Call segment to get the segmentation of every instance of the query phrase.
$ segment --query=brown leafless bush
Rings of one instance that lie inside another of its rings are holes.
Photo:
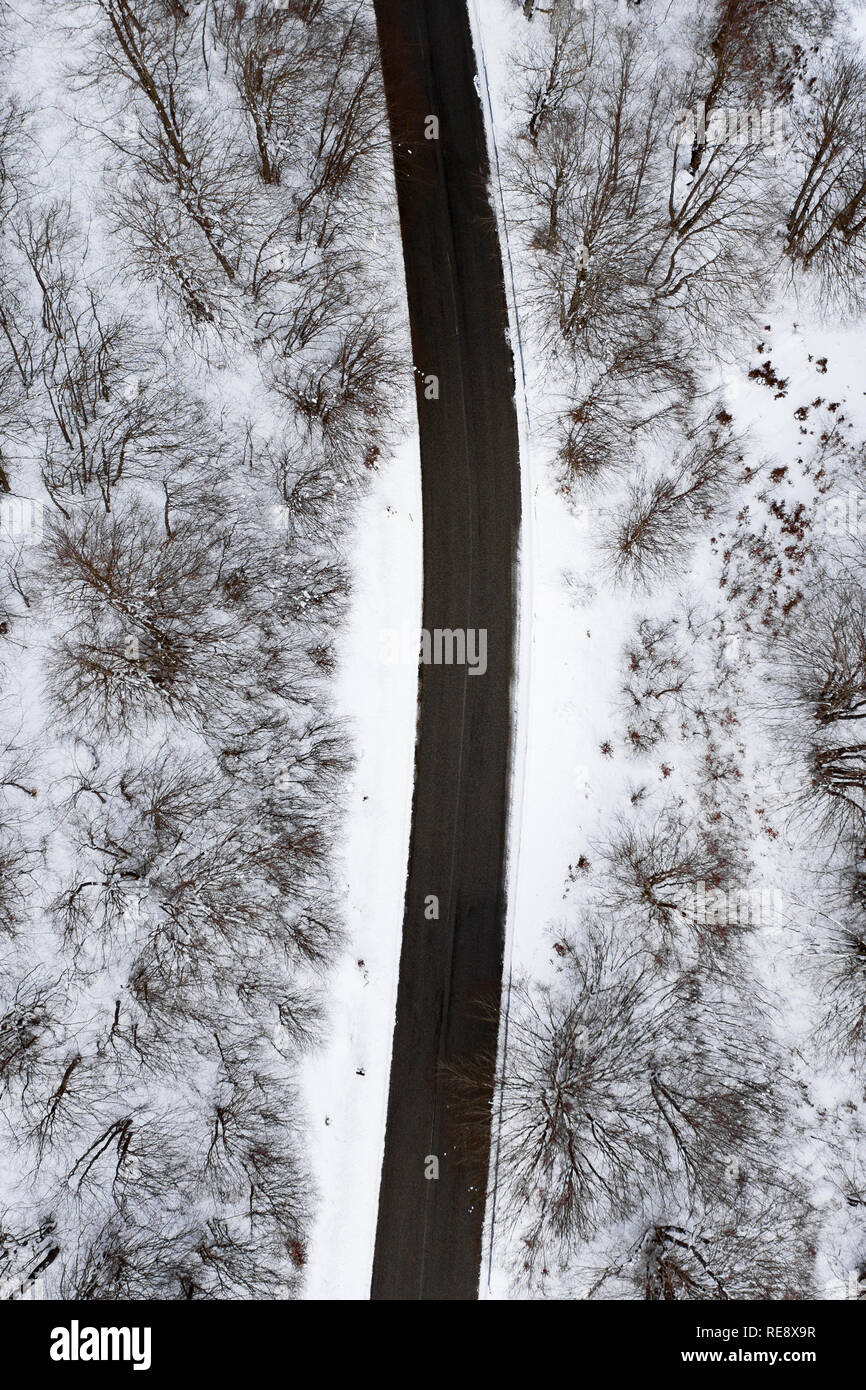
[[[673,426],[688,427],[688,402],[697,387],[689,365],[681,360],[673,344],[653,343],[651,328],[639,328],[621,340],[618,349],[611,354],[605,367],[589,381],[577,376],[570,392],[573,403],[559,416],[556,428],[557,462],[564,492],[588,492],[603,479],[609,480],[633,465],[643,445],[660,438]]]
[[[728,430],[711,415],[687,433],[685,441],[668,472],[655,477],[644,471],[630,485],[628,495],[613,532],[606,542],[610,566],[615,577],[645,584],[663,573],[667,565],[681,559],[713,510],[725,497],[729,487],[731,470],[737,456],[737,447]]]
[[[718,970],[718,956],[747,924],[740,924],[737,898],[732,891],[745,880],[745,872],[734,837],[720,829],[696,829],[674,808],[668,808],[648,824],[622,825],[603,850],[606,868],[605,904],[617,918],[630,922],[633,930],[651,949],[680,961],[689,940],[701,959],[716,958]]]
[[[341,479],[357,479],[362,470],[377,453],[391,426],[405,368],[391,346],[390,325],[377,311],[369,310],[348,320],[328,347],[313,351],[299,363],[274,361],[271,378],[275,390],[291,404],[298,424],[314,452],[324,456]]]
[[[691,708],[695,697],[695,664],[682,652],[678,619],[655,621],[648,616],[638,622],[634,637],[628,644],[624,653],[626,672],[623,688],[628,737],[633,748],[641,751],[652,748],[667,738],[670,720],[683,716],[684,711]]]
[[[298,380],[287,384],[287,395],[302,419],[319,421],[326,435],[333,436],[341,432],[352,417],[377,415],[385,388],[397,366],[389,349],[386,326],[375,315],[370,314],[351,322],[341,332],[333,353],[317,361],[306,364]]]
[[[336,484],[339,480],[326,454],[305,446],[291,446],[281,441],[277,448],[268,452],[278,491],[287,511],[287,523],[290,534],[297,537],[302,544],[326,533],[335,536],[341,531],[341,500]]]

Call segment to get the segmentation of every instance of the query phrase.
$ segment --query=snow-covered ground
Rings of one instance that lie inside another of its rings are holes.
[[[342,866],[349,945],[330,980],[328,1039],[306,1065],[305,1090],[311,1121],[311,1156],[318,1187],[318,1216],[313,1231],[304,1296],[309,1299],[366,1299],[369,1295],[387,1107],[413,787],[418,672],[412,663],[385,663],[383,634],[421,628],[420,468],[417,439],[408,426],[407,438],[362,503],[355,533],[353,604],[341,644],[339,703],[353,731],[358,760],[351,786]]]
[[[291,124],[299,93],[281,107],[286,131],[251,129],[255,92],[243,95],[244,7],[149,5],[142,51],[173,95],[160,105],[115,42],[98,3],[1,6],[5,88],[0,214],[4,225],[1,464],[13,490],[3,493],[3,694],[2,1103],[0,1111],[0,1287],[14,1298],[52,1240],[62,1252],[46,1279],[62,1296],[366,1299],[373,1256],[403,912],[416,730],[417,666],[386,657],[386,635],[419,629],[422,573],[420,477],[397,222],[380,93],[356,185],[296,209],[317,162]],[[634,479],[620,466],[591,488],[563,471],[555,433],[578,388],[539,329],[539,242],[514,170],[522,63],[559,7],[470,0],[515,352],[523,502],[514,773],[511,786],[505,1004],[499,1061],[507,1079],[513,983],[561,989],[593,915],[609,907],[625,833],[641,836],[674,812],[689,833],[718,826],[732,846],[725,889],[768,895],[774,910],[746,935],[735,971],[743,1021],[777,1061],[785,1107],[783,1166],[794,1215],[742,1222],[744,1240],[795,1244],[819,1297],[856,1297],[866,1261],[866,1139],[861,1057],[822,1042],[820,982],[837,957],[842,875],[863,873],[848,834],[833,835],[809,801],[809,739],[784,679],[815,613],[852,577],[861,588],[866,517],[866,330],[861,312],[842,320],[801,277],[780,278],[738,330],[688,350],[697,404],[706,399],[710,431],[724,435],[726,485],[692,515],[687,541],[641,584],[615,577],[616,536]],[[580,1253],[524,1278],[521,1229],[507,1222],[496,1112],[482,1298],[633,1296],[622,1273],[648,1221],[681,1220],[676,1195],[652,1193],[583,1242]],[[381,353],[372,399],[337,432],[327,423],[339,370],[319,375],[353,313]],[[690,4],[586,0],[573,9],[607,35],[658,27],[672,63],[685,61]],[[334,9],[354,36],[347,90],[376,50],[371,5]],[[647,431],[633,475],[663,473],[677,447],[674,430]],[[275,9],[263,64],[304,42],[303,20]],[[114,476],[107,422],[131,417],[131,444]],[[90,551],[120,538],[104,576],[81,579]],[[287,166],[280,185],[258,166],[269,137]],[[856,5],[837,22],[866,47],[866,10]],[[328,70],[303,100],[330,107]],[[18,498],[40,522],[23,546]],[[745,278],[761,269],[762,247],[744,245]],[[178,673],[160,664],[178,631]],[[287,62],[279,81],[310,82]],[[670,198],[688,195],[681,166]],[[666,688],[642,689],[658,666]],[[184,698],[162,700],[176,675]]]

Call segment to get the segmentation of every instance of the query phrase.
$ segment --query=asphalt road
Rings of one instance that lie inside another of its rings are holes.
[[[517,424],[503,276],[495,220],[487,195],[487,155],[468,19],[462,0],[375,0],[396,175],[418,397],[423,497],[424,629],[487,630],[487,670],[474,676],[467,665],[422,664],[412,829],[386,1136],[371,1294],[372,1299],[475,1299],[478,1293],[488,1133],[483,1125],[471,1147],[456,1137],[452,1069],[495,1052],[502,969],[505,906],[504,869],[515,634],[515,550],[520,514]],[[425,119],[434,114],[439,120],[439,139],[425,139]],[[438,400],[431,395],[430,375],[438,377]],[[487,1068],[481,1087],[492,1087],[492,1068]],[[479,1006],[492,1000],[492,1016]]]

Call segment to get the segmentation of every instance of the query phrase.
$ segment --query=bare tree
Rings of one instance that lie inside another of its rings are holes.
[[[318,1011],[312,993],[305,1002],[286,974],[288,962],[323,964],[340,935],[327,886],[329,841],[327,817],[318,799],[324,789],[314,781],[317,769],[334,784],[346,767],[345,755],[332,731],[308,729],[282,763],[273,753],[268,763],[248,748],[222,777],[214,766],[165,752],[154,762],[128,769],[95,790],[96,804],[78,819],[79,870],[56,900],[55,911],[71,942],[130,961],[130,990],[145,1014],[162,1018],[169,1029],[186,1017],[206,1018],[209,1011],[223,1012],[219,1001],[231,996],[249,1016],[298,1027],[295,1036],[306,1044]]]
[[[851,583],[829,583],[825,582],[813,596],[809,606],[798,613],[776,644],[776,677],[784,689],[786,704],[793,705],[821,727],[840,725],[866,717],[866,597],[859,586]]]
[[[260,0],[243,8],[221,0],[215,7],[215,33],[224,47],[227,63],[253,132],[260,174],[265,184],[280,184],[289,170],[295,216],[294,239],[299,243],[308,239],[326,248],[334,238],[345,201],[351,202],[374,173],[384,142],[377,45],[367,17],[359,5],[340,4],[275,7]]]
[[[838,47],[794,118],[794,148],[797,159],[797,175],[790,194],[785,251],[803,270],[814,270],[820,277],[824,292],[837,301],[841,295],[858,300],[864,267],[862,238],[866,223],[866,160],[864,156],[866,84],[866,65],[856,53]]]
[[[49,572],[74,620],[58,644],[52,684],[58,702],[94,728],[109,731],[169,709],[204,718],[210,703],[204,679],[222,683],[239,667],[238,623],[212,609],[210,599],[225,562],[227,537],[208,536],[190,522],[178,520],[167,535],[162,519],[137,502],[108,516],[85,508],[54,528]]]
[[[863,837],[858,825],[852,833],[846,832],[839,837],[838,845],[843,851],[842,863],[832,864],[826,879],[829,885],[818,897],[813,916],[807,973],[816,988],[818,1003],[817,1039],[821,1047],[834,1059],[853,1058],[858,1062],[866,1053],[866,867]]]
[[[696,59],[685,94],[687,105],[700,101],[708,119],[727,101],[738,107],[790,100],[797,80],[806,74],[808,46],[816,49],[830,31],[835,17],[835,0],[780,0],[768,6],[760,0],[718,0],[686,18],[686,42]],[[706,129],[697,132],[691,155],[691,169],[694,173],[707,151]]]
[[[498,1083],[500,1208],[520,1230],[530,1269],[571,1255],[604,1224],[636,1212],[651,1191],[677,1191],[679,1183],[698,1196],[719,1197],[743,1174],[767,1175],[770,1170],[768,1147],[784,1113],[784,1081],[757,1012],[745,1018],[735,993],[719,978],[692,970],[666,981],[647,956],[614,927],[586,924],[583,940],[560,938],[561,978],[549,987],[522,982],[513,996],[507,1053]],[[466,1125],[483,1121],[473,1110],[474,1078],[469,1067],[462,1075]]]
[[[514,55],[513,62],[517,78],[519,109],[527,137],[536,145],[544,127],[568,101],[576,83],[591,65],[596,34],[595,28],[584,11],[555,0],[549,10],[549,23],[542,38],[535,31],[526,47]]]
[[[835,579],[820,575],[810,604],[792,615],[774,646],[771,676],[780,691],[784,740],[804,765],[802,803],[838,829],[861,825],[866,811],[866,744],[861,722],[866,716],[866,647],[863,642],[866,607],[862,590],[852,578]]]
[[[36,966],[7,958],[4,963],[7,983],[0,1006],[0,1086],[26,1085],[32,1077],[37,1059],[44,1053],[47,1042],[52,1041],[62,1015],[62,991]]]
[[[637,1299],[656,1301],[800,1300],[816,1297],[814,1284],[815,1222],[802,1190],[789,1178],[783,1184],[754,1181],[733,1184],[724,1201],[697,1202],[686,1199],[659,1202],[655,1219],[636,1221],[638,1236],[620,1253],[613,1252],[604,1268],[583,1267],[579,1272],[588,1299]]]
[[[640,270],[646,261],[651,227],[646,200],[654,153],[666,126],[664,78],[637,31],[623,31],[599,41],[590,66],[570,92],[563,91],[534,131],[517,140],[512,149],[510,179],[528,209],[527,233],[538,270],[531,297],[545,342],[555,352],[561,343],[605,356],[612,342],[634,336],[633,317],[649,305]],[[559,38],[553,38],[551,61],[555,65]]]
[[[60,1253],[60,1247],[56,1242],[56,1227],[52,1218],[45,1217],[29,1230],[22,1230],[12,1214],[3,1214],[0,1218],[0,1278],[1,1300],[27,1299],[40,1289],[43,1280]]]
[[[300,6],[292,8],[257,3],[241,6],[221,0],[214,8],[214,31],[225,52],[225,60],[253,130],[261,178],[267,184],[280,184],[284,164],[294,144],[302,140],[305,120],[309,117],[312,93],[309,75],[323,62],[324,31],[311,15],[303,16]]]

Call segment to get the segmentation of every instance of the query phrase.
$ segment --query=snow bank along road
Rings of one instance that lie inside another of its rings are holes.
[[[436,664],[437,655],[460,657],[460,641],[432,642],[433,662],[421,665],[413,817],[385,1146],[372,1283],[373,1299],[473,1299],[478,1290],[490,1128],[482,1124],[471,1142],[458,1136],[453,1074],[467,1063],[481,1069],[480,1102],[491,1099],[501,983],[505,906],[504,882],[515,617],[515,550],[521,510],[512,355],[506,338],[507,310],[495,219],[488,200],[486,144],[468,17],[462,0],[375,0],[396,174],[418,400],[423,506],[423,626],[428,633],[449,629],[479,643],[479,630],[486,631],[487,662]]]

